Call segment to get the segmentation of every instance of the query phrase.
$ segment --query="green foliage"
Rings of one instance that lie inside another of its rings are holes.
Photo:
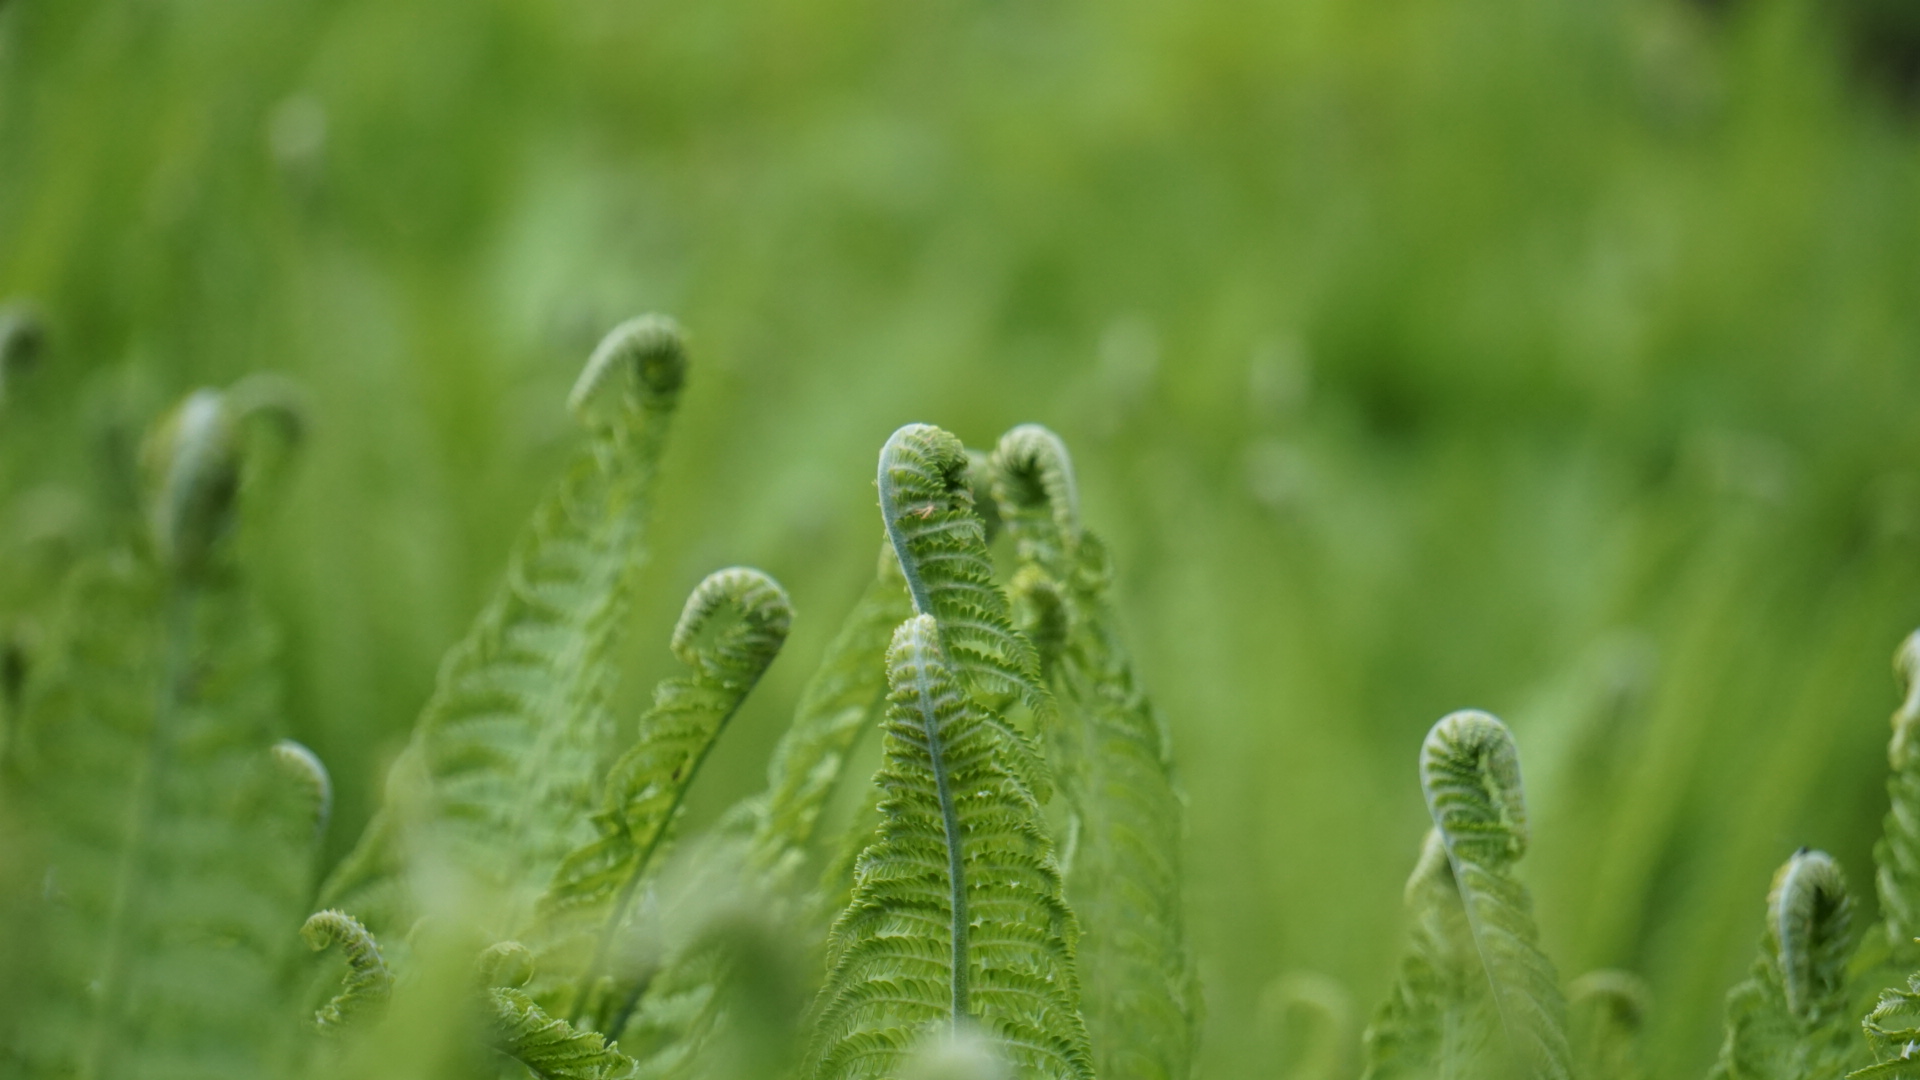
[[[301,929],[301,936],[313,951],[320,952],[334,946],[340,947],[349,968],[341,991],[315,1013],[314,1023],[321,1032],[336,1033],[360,1021],[369,1014],[377,1017],[392,994],[393,977],[373,936],[353,917],[333,909],[311,915]]]
[[[1628,1080],[1643,1080],[1646,1075],[1639,1046],[1652,1004],[1645,981],[1627,971],[1603,970],[1588,973],[1573,981],[1568,990],[1569,1034],[1574,1056],[1576,1076]]]
[[[673,653],[690,670],[687,677],[666,680],[656,689],[653,706],[642,719],[634,744],[614,762],[603,782],[600,810],[593,818],[598,836],[566,856],[538,905],[544,942],[542,965],[579,966],[581,974],[571,991],[554,995],[575,1021],[591,1012],[599,1028],[618,1035],[631,1014],[638,989],[626,988],[632,977],[607,982],[616,944],[629,928],[638,892],[714,743],[785,642],[793,614],[780,584],[755,569],[731,568],[707,576],[689,597],[672,637]],[[589,950],[583,964],[568,945],[585,943]],[[732,621],[715,631],[712,624],[724,618]]]
[[[497,889],[510,912],[522,908],[569,853],[591,839],[592,782],[612,729],[606,706],[613,673],[609,660],[638,563],[655,473],[685,374],[686,357],[678,328],[667,319],[645,315],[611,331],[586,363],[568,404],[592,434],[591,445],[570,465],[562,485],[541,505],[511,558],[503,585],[441,668],[438,684],[389,783],[389,803],[324,889],[323,902],[354,913],[377,931],[405,927],[419,909],[405,874],[410,863],[428,858]]]
[[[1016,740],[971,698],[943,643],[941,622],[923,611],[900,626],[887,657],[890,691],[885,730],[885,763],[876,779],[883,790],[881,833],[860,859],[851,905],[834,927],[829,949],[829,977],[819,999],[807,1075],[822,1079],[891,1076],[921,1040],[942,1028],[957,1030],[976,1019],[994,1034],[1023,1075],[1089,1078],[1091,1071],[1072,958],[1077,926],[1061,895],[1060,879],[1032,791],[1009,760]]]
[[[1367,1032],[1368,1076],[1511,1074],[1539,1078],[1571,1077],[1572,1055],[1566,1032],[1566,1006],[1551,963],[1540,950],[1528,894],[1512,873],[1530,838],[1517,752],[1506,726],[1489,714],[1469,710],[1449,714],[1433,726],[1420,755],[1420,777],[1434,824],[1406,893],[1415,932],[1398,983]]]
[[[1712,1077],[1735,1080],[1839,1075],[1860,1062],[1854,1020],[1845,1012],[1849,1002],[1847,968],[1853,945],[1851,938],[1852,899],[1839,866],[1826,853],[1802,849],[1777,871],[1767,902],[1767,926],[1761,953],[1750,976],[1728,994],[1726,1039]]]
[[[1915,938],[1920,935],[1920,731],[1915,730],[1920,724],[1920,630],[1904,639],[1893,662],[1903,689],[1903,701],[1891,718],[1892,733],[1887,752],[1891,772],[1887,784],[1890,806],[1883,828],[1883,837],[1874,850],[1877,871],[1875,880],[1885,938],[1895,961],[1911,967],[1920,962],[1915,947]]]
[[[277,644],[234,565],[232,544],[246,453],[245,418],[227,395],[205,389],[192,395],[159,426],[148,444],[150,530],[79,567],[68,582],[38,666],[23,689],[0,778],[0,806],[8,820],[4,887],[11,952],[26,960],[8,978],[0,1015],[0,1061],[23,1077],[258,1077],[275,1062],[292,1010],[281,978],[307,898],[326,774],[307,753],[289,774],[274,667]]]
[[[1017,546],[1021,570],[1015,575],[1016,607],[1046,666],[1062,716],[1045,730],[1048,753],[1071,816],[1066,894],[1085,927],[1079,950],[1085,1012],[1099,1075],[1181,1080],[1192,1072],[1200,996],[1184,936],[1180,850],[1184,836],[1184,800],[1174,786],[1171,735],[1139,684],[1109,598],[1112,571],[1104,544],[1080,525],[1076,479],[1064,442],[1042,426],[1022,425],[1004,435],[992,455],[990,473],[1001,520]]]

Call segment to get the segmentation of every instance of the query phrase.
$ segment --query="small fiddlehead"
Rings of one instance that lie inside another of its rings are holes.
[[[1588,973],[1571,982],[1568,995],[1570,1040],[1574,1050],[1578,1076],[1598,1080],[1643,1080],[1646,1074],[1640,1053],[1640,1038],[1651,1008],[1651,995],[1643,979],[1624,971],[1602,970]]]
[[[1529,840],[1518,754],[1505,724],[1485,712],[1462,710],[1441,719],[1431,731],[1421,752],[1420,775],[1429,811],[1444,844],[1477,952],[1510,1046],[1523,1070],[1540,1080],[1563,1080],[1571,1075],[1571,1055],[1565,1032],[1565,1005],[1552,964],[1539,949],[1528,895],[1512,873],[1513,864],[1524,854]]]
[[[1151,1080],[1182,1080],[1191,1072],[1201,1002],[1199,988],[1185,939],[1180,855],[1186,807],[1175,782],[1170,738],[1161,716],[1140,686],[1108,594],[1113,576],[1105,546],[1081,525],[1075,475],[1065,444],[1047,428],[1028,423],[1003,435],[990,458],[992,486],[1002,519],[1021,560],[1011,586],[1020,627],[1033,639],[1059,706],[1059,719],[1041,730],[1050,764],[1064,796],[1066,891],[1085,928],[1078,955],[1084,980],[1083,1004],[1098,1073]]]
[[[1920,935],[1920,631],[1913,632],[1901,644],[1893,660],[1904,698],[1891,717],[1891,736],[1888,748],[1890,775],[1887,783],[1890,806],[1883,826],[1883,837],[1875,847],[1876,885],[1885,934],[1893,962],[1909,968],[1920,962],[1914,939]]]
[[[593,819],[598,836],[565,857],[538,906],[554,948],[566,949],[582,924],[592,926],[592,945],[571,1000],[569,1019],[578,1022],[592,1006],[590,999],[608,969],[613,944],[632,913],[636,895],[681,808],[684,796],[722,731],[782,647],[791,624],[791,606],[780,584],[756,569],[734,567],[710,574],[690,595],[672,635],[672,651],[688,670],[688,676],[664,681],[656,690],[654,704],[641,722],[635,743],[615,762],[603,782],[602,808]],[[636,1002],[630,997],[600,1002],[602,1030],[618,1035]]]
[[[487,948],[478,961],[492,1049],[526,1067],[534,1076],[554,1080],[626,1080],[633,1075],[634,1063],[597,1032],[582,1029],[550,1015],[522,989],[533,977],[535,965],[529,949],[517,942],[503,942]]]
[[[335,1034],[353,1025],[378,1016],[390,999],[394,980],[375,938],[356,919],[339,911],[325,910],[310,916],[300,930],[302,938],[315,953],[338,945],[348,965],[348,972],[340,992],[316,1012],[313,1019],[315,1027],[324,1034]]]
[[[1824,852],[1801,849],[1779,868],[1768,896],[1767,923],[1760,956],[1748,978],[1728,993],[1725,1040],[1713,1076],[1728,1079],[1786,1080],[1809,1075],[1838,1075],[1861,1063],[1859,1049],[1846,1013],[1853,902],[1839,866]]]

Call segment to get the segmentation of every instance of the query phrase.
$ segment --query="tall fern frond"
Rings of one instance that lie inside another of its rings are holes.
[[[1571,1075],[1571,1056],[1565,1031],[1565,1005],[1552,964],[1539,949],[1528,894],[1512,873],[1514,863],[1524,854],[1529,838],[1518,756],[1510,732],[1496,717],[1467,709],[1440,719],[1422,748],[1420,774],[1429,812],[1443,841],[1479,957],[1510,1046],[1527,1075],[1544,1080],[1563,1080]]]
[[[1074,471],[1066,447],[1049,429],[1031,424],[1013,428],[999,442],[990,461],[993,486],[1003,523],[1016,544],[1023,569],[1016,577],[1017,605],[1031,612],[1060,708],[1061,719],[1044,731],[1050,760],[1073,824],[1066,892],[1084,927],[1079,953],[1084,1009],[1099,1074],[1154,1080],[1180,1080],[1191,1073],[1200,994],[1184,933],[1179,852],[1183,837],[1184,801],[1174,784],[1170,737],[1158,711],[1140,688],[1108,594],[1113,573],[1103,543],[1080,526]]]
[[[656,689],[653,706],[642,719],[635,742],[615,763],[604,780],[600,811],[592,819],[598,836],[567,855],[537,906],[544,929],[543,964],[561,970],[577,967],[580,979],[571,992],[556,996],[576,1023],[593,1008],[602,1030],[618,1033],[634,1005],[630,998],[592,1000],[603,976],[608,976],[613,946],[632,915],[635,897],[682,806],[684,796],[722,731],[784,644],[791,624],[792,608],[780,584],[758,570],[736,567],[711,573],[690,595],[672,635],[672,652],[688,669],[688,675],[663,681]]]
[[[705,839],[699,858],[718,874],[735,873],[744,892],[780,909],[768,916],[785,921],[791,934],[799,924],[822,919],[817,902],[797,911],[780,901],[791,894],[826,803],[839,782],[853,746],[883,707],[887,687],[885,656],[894,628],[912,614],[903,579],[891,547],[883,547],[876,575],[827,648],[826,655],[802,691],[794,719],[772,754],[766,790],[734,807]],[[631,1021],[614,1033],[629,1048],[643,1077],[677,1077],[692,1071],[710,1040],[724,1028],[728,996],[723,991],[730,964],[725,936],[695,935],[684,949],[667,951],[647,985]],[[847,897],[841,894],[833,911],[844,907]]]
[[[1892,962],[1908,969],[1920,963],[1920,950],[1914,942],[1920,935],[1920,630],[1903,640],[1894,658],[1894,668],[1902,686],[1903,701],[1891,718],[1892,732],[1887,754],[1891,771],[1887,784],[1890,804],[1881,839],[1875,848],[1876,884],[1886,942]]]
[[[882,516],[916,611],[937,619],[943,643],[972,699],[991,714],[1001,715],[1016,702],[1026,705],[1042,732],[1054,721],[1054,700],[1042,681],[1033,645],[1012,628],[1007,598],[993,582],[984,525],[974,508],[968,453],[958,439],[937,427],[914,423],[898,429],[882,448],[877,479]],[[1043,804],[1050,796],[1050,785],[1036,751],[1022,738],[1016,768]]]
[[[852,902],[835,925],[829,944],[829,979],[819,998],[807,1076],[820,1080],[891,1077],[928,1033],[980,1022],[1021,1076],[1088,1078],[1092,1072],[1086,1032],[1079,1014],[1073,952],[1077,931],[1033,796],[1012,772],[1007,738],[970,697],[942,643],[941,626],[923,613],[901,624],[888,654],[889,694],[882,767],[875,780],[885,792],[881,833],[860,860]]]
[[[22,1077],[255,1077],[275,1058],[281,1008],[292,1011],[281,980],[306,903],[315,841],[311,789],[276,766],[272,749],[281,721],[275,640],[237,573],[231,544],[246,441],[226,396],[200,390],[160,423],[146,447],[150,534],[139,550],[117,552],[79,569],[56,612],[7,757],[4,790],[21,842],[9,849],[13,881],[35,891],[3,905],[20,917],[3,928],[30,962],[0,982],[0,1072]]]
[[[320,952],[334,946],[340,947],[349,970],[340,992],[314,1014],[314,1024],[323,1033],[335,1033],[381,1011],[392,994],[393,977],[374,938],[359,921],[339,911],[327,910],[311,915],[301,929],[301,936],[313,951]]]
[[[1848,1002],[1847,965],[1851,950],[1852,899],[1839,865],[1823,852],[1801,849],[1778,870],[1768,897],[1767,922],[1761,953],[1749,977],[1728,994],[1725,1041],[1712,1075],[1716,1080],[1777,1080],[1814,1076],[1836,1076],[1864,1062],[1846,1010]]]
[[[679,329],[665,317],[643,316],[612,330],[589,359],[568,403],[593,436],[558,488],[543,502],[510,557],[504,583],[445,662],[407,750],[388,783],[387,804],[323,891],[322,903],[353,912],[377,931],[404,929],[416,906],[405,881],[412,854],[439,860],[508,899],[510,914],[523,905],[571,851],[592,839],[593,781],[612,730],[606,706],[614,675],[609,657],[638,565],[656,469],[685,374],[686,354]]]
[[[1571,983],[1568,995],[1570,1041],[1573,1047],[1577,1075],[1584,1080],[1644,1080],[1646,1072],[1640,1053],[1640,1038],[1650,1010],[1650,994],[1643,979],[1624,971],[1604,970],[1585,974]]]

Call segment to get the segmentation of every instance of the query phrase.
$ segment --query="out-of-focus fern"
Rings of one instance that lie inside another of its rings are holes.
[[[1728,994],[1726,1036],[1711,1080],[1783,1080],[1835,1076],[1864,1063],[1848,1006],[1847,964],[1851,949],[1852,899],[1839,866],[1826,853],[1802,849],[1778,870],[1768,897],[1766,927],[1760,955],[1749,977]]]
[[[1490,983],[1483,973],[1442,836],[1437,828],[1429,830],[1403,897],[1410,924],[1410,940],[1394,986],[1363,1034],[1366,1080],[1399,1080],[1403,1078],[1505,1076],[1510,1062],[1500,1053],[1500,1022],[1490,997]]]
[[[1863,1023],[1863,1029],[1876,1063],[1848,1075],[1848,1080],[1913,1080],[1920,1077],[1920,975],[1909,976],[1907,988],[1888,989],[1881,994],[1874,1008]]]
[[[314,1023],[321,1032],[333,1033],[349,1027],[370,1014],[378,1015],[392,994],[393,977],[373,936],[354,918],[339,911],[327,910],[311,915],[301,929],[301,936],[316,953],[338,945],[349,968],[341,991],[315,1013]]]
[[[1575,1075],[1586,1080],[1644,1080],[1646,1073],[1640,1054],[1640,1037],[1650,1009],[1650,994],[1643,980],[1625,971],[1603,970],[1585,974],[1571,983],[1568,995],[1570,1040],[1576,1065]]]
[[[600,811],[592,818],[598,836],[567,855],[539,904],[543,938],[542,964],[556,971],[579,970],[578,982],[555,988],[548,1002],[576,1023],[590,1014],[600,1030],[617,1035],[632,1012],[637,992],[610,971],[614,945],[632,917],[636,895],[682,806],[683,797],[723,729],[784,644],[792,619],[791,605],[779,584],[758,570],[735,567],[710,574],[689,597],[672,637],[673,654],[689,669],[688,675],[663,681],[631,747],[616,761],[604,780]]]
[[[1887,784],[1890,802],[1880,842],[1875,846],[1876,884],[1886,944],[1892,964],[1908,969],[1920,964],[1920,949],[1914,941],[1920,934],[1920,630],[1905,638],[1895,655],[1894,666],[1903,688],[1903,701],[1891,718],[1892,733],[1887,753],[1891,772]]]
[[[819,998],[806,1075],[821,1080],[894,1076],[926,1035],[979,1021],[1020,1075],[1085,1078],[1092,1074],[1073,965],[1074,918],[1062,897],[1059,873],[1039,819],[1039,806],[1008,760],[1014,744],[969,695],[942,642],[942,628],[932,615],[920,614],[900,626],[888,654],[889,696],[880,784],[886,793],[880,836],[861,858],[852,903],[834,927],[829,949],[829,979]]]
[[[610,654],[637,567],[657,464],[685,375],[686,355],[679,328],[665,317],[643,316],[612,330],[589,360],[570,398],[570,407],[592,431],[591,445],[574,461],[560,487],[542,503],[510,559],[503,585],[441,668],[438,684],[388,785],[387,803],[323,892],[323,902],[356,914],[377,931],[403,928],[416,907],[406,884],[410,867],[430,857],[506,897],[510,925],[569,853],[592,840],[593,780],[612,731],[606,705],[612,681]]]
[[[521,988],[531,979],[535,965],[529,950],[515,941],[492,946],[481,958],[480,964],[484,991],[485,1018],[494,1051],[524,1066],[533,1076],[552,1080],[626,1080],[633,1075],[634,1063],[596,1031],[582,1029],[549,1014]]]
[[[134,549],[110,553],[76,572],[24,695],[2,789],[21,834],[9,857],[37,893],[5,904],[20,920],[4,928],[31,962],[7,977],[0,1017],[0,1071],[21,1077],[258,1077],[267,1069],[293,1014],[280,979],[307,901],[317,832],[314,791],[323,769],[290,776],[273,756],[280,720],[274,639],[243,586],[230,544],[245,467],[247,416],[224,394],[199,390],[158,425],[146,448],[149,535]]]
[[[1015,587],[1060,704],[1061,720],[1044,730],[1049,759],[1067,803],[1072,832],[1066,891],[1085,928],[1079,952],[1085,1014],[1098,1073],[1152,1080],[1180,1080],[1191,1072],[1199,992],[1184,937],[1179,852],[1185,808],[1173,782],[1170,738],[1157,711],[1139,687],[1108,596],[1112,574],[1104,545],[1081,527],[1073,467],[1063,442],[1044,426],[1022,425],[1003,435],[991,459],[992,484],[1002,521],[1014,540],[1022,566]]]

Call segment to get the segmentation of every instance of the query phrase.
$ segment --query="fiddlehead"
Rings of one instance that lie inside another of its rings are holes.
[[[335,1034],[353,1025],[378,1016],[390,999],[394,980],[375,938],[356,920],[340,911],[326,910],[310,916],[301,929],[301,936],[313,952],[321,952],[335,946],[340,948],[348,966],[348,973],[340,992],[315,1013],[313,1020],[317,1029],[326,1034]]]
[[[958,439],[934,426],[915,424],[897,430],[881,450],[878,482],[882,515],[916,611],[936,618],[944,642],[970,693],[983,708],[999,714],[1016,701],[1028,706],[1043,731],[1054,715],[1054,703],[1039,674],[1037,658],[1030,643],[1013,629],[1006,597],[993,583],[983,524],[974,511],[967,454]],[[1040,786],[1044,803],[1046,783],[1035,754],[1025,779]]]
[[[1528,894],[1511,873],[1513,864],[1524,854],[1528,841],[1526,813],[1517,752],[1506,726],[1490,714],[1468,710],[1450,714],[1435,725],[1421,751],[1420,774],[1429,812],[1444,844],[1472,936],[1511,1050],[1528,1075],[1545,1080],[1561,1080],[1571,1075],[1571,1056],[1565,1032],[1565,1004],[1551,963],[1539,949]]]
[[[884,792],[879,836],[861,857],[851,904],[835,925],[829,945],[829,979],[815,1007],[814,1042],[805,1073],[816,1080],[890,1077],[928,1032],[980,1022],[1021,1074],[1081,1078],[1091,1075],[1085,1030],[1079,1015],[1072,951],[1077,933],[1033,798],[1009,770],[1006,736],[980,713],[946,654],[935,619],[922,613],[901,624],[888,655],[889,693],[882,767],[875,780]]]
[[[1920,630],[1906,637],[1895,654],[1894,667],[1902,687],[1903,700],[1892,716],[1888,758],[1891,772],[1887,783],[1890,806],[1884,822],[1883,837],[1875,847],[1876,885],[1886,939],[1895,963],[1909,968],[1920,962],[1914,939],[1920,935]]]
[[[1847,1017],[1847,963],[1851,950],[1852,899],[1838,864],[1823,852],[1801,849],[1777,871],[1768,897],[1767,918],[1761,953],[1749,978],[1728,993],[1726,1034],[1714,1077],[1780,1079],[1811,1075],[1837,1075],[1862,1062]]]
[[[516,925],[567,854],[593,841],[594,785],[613,726],[606,705],[615,679],[611,655],[639,565],[657,466],[686,371],[685,348],[671,320],[645,315],[611,331],[589,359],[569,402],[592,436],[556,490],[545,499],[510,557],[504,582],[461,643],[450,652],[409,747],[390,775],[387,803],[321,893],[324,902],[353,911],[377,930],[403,927],[417,912],[405,877],[411,851],[428,850],[507,904],[502,925]]]
[[[312,750],[295,740],[281,739],[271,747],[272,760],[284,779],[290,782],[299,795],[302,816],[309,824],[310,837],[316,842],[325,832],[331,816],[333,801],[332,783],[326,767]]]
[[[524,1066],[535,1076],[553,1080],[625,1080],[633,1075],[634,1063],[597,1032],[581,1029],[550,1015],[522,989],[534,975],[534,962],[528,949],[517,942],[503,942],[487,948],[477,963],[484,988],[483,995],[492,1049]]]
[[[1578,1067],[1575,1075],[1596,1080],[1642,1080],[1647,1075],[1640,1054],[1640,1038],[1650,1010],[1650,993],[1643,979],[1624,971],[1604,970],[1587,973],[1571,983],[1568,996],[1570,1038]]]
[[[635,897],[678,814],[686,792],[724,728],[784,643],[791,623],[791,607],[780,584],[758,570],[736,567],[710,574],[689,597],[672,637],[673,652],[690,671],[687,677],[666,680],[656,689],[654,705],[642,720],[635,743],[613,765],[603,783],[602,808],[593,818],[598,837],[566,856],[538,907],[552,945],[542,951],[551,963],[555,950],[578,949],[581,931],[590,926],[591,952],[580,964],[581,978],[570,998],[569,1017],[576,1022],[594,1008],[602,1030],[618,1035],[635,1005],[632,993],[594,1000],[616,939],[631,915]]]
[[[1029,423],[1003,435],[991,457],[992,487],[1022,564],[1013,579],[1014,606],[1022,627],[1034,640],[1060,707],[1058,721],[1041,729],[1050,763],[1062,789],[1068,821],[1064,855],[1067,897],[1084,921],[1079,957],[1084,979],[1083,1008],[1091,1035],[1097,1071],[1105,1075],[1180,1080],[1190,1074],[1200,1008],[1199,988],[1185,940],[1180,858],[1186,808],[1175,782],[1170,743],[1164,722],[1138,683],[1108,592],[1113,575],[1103,543],[1080,524],[1076,481],[1067,449],[1050,430]]]

